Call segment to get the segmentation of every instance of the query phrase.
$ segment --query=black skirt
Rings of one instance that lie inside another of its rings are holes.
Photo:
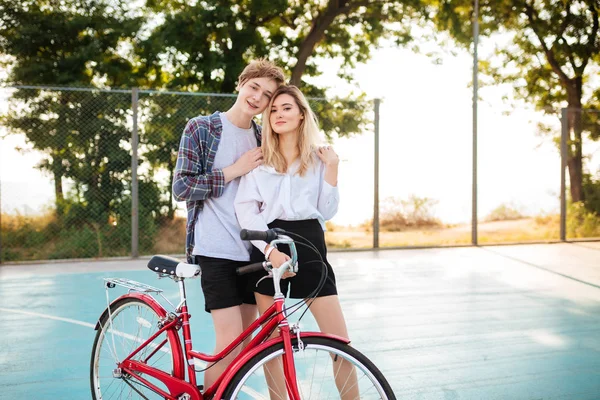
[[[332,268],[327,259],[327,252],[323,230],[317,218],[308,220],[292,221],[276,220],[269,224],[268,228],[279,228],[302,236],[312,243],[316,248],[325,264],[321,263],[319,257],[314,250],[300,244],[302,240],[291,235],[289,236],[296,241],[296,247],[298,255],[298,271],[295,276],[287,279],[282,279],[280,283],[282,293],[287,296],[289,287],[289,297],[296,299],[307,298],[312,295],[318,297],[333,295],[337,295],[335,276]],[[264,279],[256,286],[257,282],[268,273],[260,271],[249,276],[249,290],[265,295],[274,296],[274,288],[272,279]],[[254,246],[251,255],[251,263],[265,261],[263,253]],[[324,285],[318,293],[314,294],[326,269],[327,275]],[[278,250],[290,256],[289,246],[278,244]]]

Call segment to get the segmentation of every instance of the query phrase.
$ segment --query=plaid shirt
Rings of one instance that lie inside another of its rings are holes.
[[[188,121],[181,138],[172,186],[174,198],[178,201],[186,201],[188,212],[186,230],[186,255],[188,263],[193,263],[194,233],[199,211],[203,208],[203,201],[210,197],[220,197],[225,185],[225,179],[222,170],[212,168],[221,137],[222,131],[222,124],[219,111],[209,116],[199,116]],[[261,128],[253,120],[252,123],[259,146],[261,139]]]

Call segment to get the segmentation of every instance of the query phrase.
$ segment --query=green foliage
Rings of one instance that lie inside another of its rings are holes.
[[[590,174],[585,174],[583,181],[583,188],[586,200],[584,204],[586,209],[590,212],[600,215],[600,173],[598,173],[595,178]]]
[[[407,42],[411,37],[409,24],[396,24],[424,7],[422,3],[414,0],[379,2],[367,2],[356,0],[335,1],[243,0],[211,0],[189,4],[176,0],[155,0],[147,3],[154,13],[165,15],[164,21],[154,29],[148,39],[142,42],[139,51],[147,76],[160,87],[165,83],[177,87],[188,87],[195,90],[208,91],[233,92],[238,73],[251,58],[266,56],[278,61],[296,78],[292,82],[299,85],[305,72],[312,77],[319,74],[316,64],[307,61],[309,57],[339,58],[344,62],[339,75],[348,77],[347,71],[358,63],[368,60],[372,51],[383,37],[394,38],[399,44]]]
[[[600,214],[588,210],[584,204],[580,202],[576,202],[569,205],[567,212],[567,238],[581,238],[600,237]]]
[[[130,73],[132,66],[128,60],[118,55],[117,49],[122,42],[132,40],[142,24],[142,20],[128,13],[128,1],[76,0],[63,1],[53,0],[28,0],[22,1],[0,0],[0,53],[12,56],[8,80],[11,84],[32,85],[55,84],[62,85],[90,85],[95,77],[100,76],[106,79],[106,85],[112,87],[136,84]]]
[[[123,194],[124,180],[130,169],[130,156],[122,145],[131,135],[126,119],[131,102],[127,95],[83,92],[20,89],[12,96],[12,106],[2,120],[12,133],[24,133],[30,146],[46,155],[38,166],[52,175],[55,182],[56,207],[60,214],[64,197],[62,182],[67,177],[75,182],[78,201],[86,204],[87,218],[97,222],[106,222],[114,201]],[[142,19],[129,15],[125,1],[74,0],[67,2],[52,0],[19,2],[0,0],[0,53],[10,56],[11,67],[6,81],[11,84],[24,85],[51,85],[90,86],[99,80],[112,87],[130,86],[136,83],[131,62],[120,55],[118,49],[123,43],[133,40],[142,23]]]
[[[266,57],[277,61],[292,77],[291,82],[302,87],[306,95],[313,97],[324,97],[327,89],[313,86],[302,80],[302,76],[317,76],[321,73],[314,58],[338,58],[343,63],[338,75],[352,81],[350,71],[360,62],[368,60],[373,50],[382,38],[394,38],[399,45],[410,40],[410,24],[396,24],[401,20],[415,14],[424,5],[413,0],[383,2],[343,1],[319,1],[315,0],[300,2],[281,0],[272,1],[258,0],[212,0],[188,4],[175,0],[156,0],[148,3],[153,12],[165,15],[164,21],[153,28],[151,34],[136,47],[140,65],[140,73],[145,76],[147,87],[210,92],[231,93],[235,90],[238,76],[249,60],[258,57]],[[334,99],[316,104],[317,115],[327,136],[344,136],[362,132],[370,120],[371,105],[364,94],[357,94],[351,102]]]

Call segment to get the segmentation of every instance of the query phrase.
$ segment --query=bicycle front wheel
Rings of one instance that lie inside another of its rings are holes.
[[[137,348],[158,331],[158,324],[160,317],[151,306],[141,299],[135,298],[124,298],[113,303],[110,307],[112,318],[111,324],[108,313],[101,319],[92,350],[91,365],[91,384],[92,396],[93,400],[110,399],[164,399],[133,376],[117,369],[117,363],[121,362]],[[169,374],[173,374],[176,354],[173,350],[175,337],[172,332],[165,331],[137,353],[133,359],[144,362],[151,367],[156,368]],[[138,373],[138,375],[168,393],[166,386],[159,381],[145,374]]]
[[[330,399],[355,400],[375,399],[396,400],[391,387],[381,372],[366,356],[348,345],[327,337],[307,337],[302,339],[304,349],[299,349],[297,338],[292,340],[297,382],[300,394],[302,400],[313,399]],[[251,359],[238,371],[224,392],[224,399],[287,399],[283,378],[283,344],[279,343],[266,348]]]

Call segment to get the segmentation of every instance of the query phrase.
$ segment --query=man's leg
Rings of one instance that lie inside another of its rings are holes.
[[[242,321],[242,326],[243,330],[247,329],[258,317],[258,310],[257,305],[253,304],[248,304],[244,303],[240,306]],[[244,340],[243,345],[244,349],[248,345],[252,338],[252,336],[250,336]]]
[[[211,314],[215,328],[216,342],[214,354],[217,354],[224,349],[240,335],[243,331],[243,324],[241,306],[236,306],[227,308],[211,310]],[[209,388],[217,379],[223,373],[226,368],[239,353],[242,346],[238,346],[222,360],[216,363],[205,371],[204,384],[205,389]]]

